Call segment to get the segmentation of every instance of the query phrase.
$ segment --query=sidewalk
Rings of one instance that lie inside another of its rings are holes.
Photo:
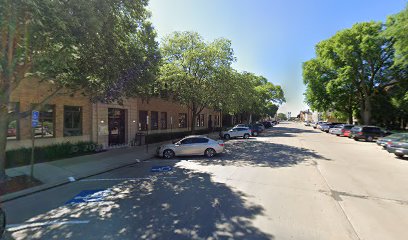
[[[34,177],[42,182],[44,184],[34,187],[25,189],[17,192],[6,194],[0,197],[0,202],[8,201],[17,198],[54,187],[69,183],[69,177],[73,177],[77,180],[130,165],[135,164],[154,157],[156,149],[159,145],[171,143],[171,140],[159,143],[149,144],[148,153],[146,150],[146,145],[133,147],[127,147],[115,149],[111,149],[105,152],[53,161],[52,162],[40,163],[34,165]],[[5,170],[7,175],[11,177],[22,175],[30,175],[30,166],[23,166]],[[214,132],[206,135],[214,139],[218,139],[218,132]]]
[[[162,143],[149,144],[149,152],[146,151],[146,145],[133,147],[127,147],[115,149],[111,149],[105,152],[65,159],[44,163],[39,163],[34,165],[34,177],[44,183],[38,186],[7,194],[0,196],[0,202],[7,201],[36,192],[45,190],[57,186],[65,184],[70,182],[68,178],[73,177],[77,180],[125,166],[134,164],[153,157],[157,146],[170,142],[171,141],[161,142]],[[30,166],[23,166],[5,170],[7,175],[11,177],[22,175],[30,175]]]

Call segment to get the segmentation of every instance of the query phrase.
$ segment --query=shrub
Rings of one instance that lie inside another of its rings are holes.
[[[90,154],[98,152],[102,150],[102,146],[92,142],[82,142],[74,143],[67,142],[63,143],[56,144],[40,147],[36,147],[34,151],[35,163],[47,162],[60,159],[73,157]],[[19,148],[21,149],[9,150],[6,153],[6,168],[18,167],[19,166],[29,165],[31,158],[31,148]]]

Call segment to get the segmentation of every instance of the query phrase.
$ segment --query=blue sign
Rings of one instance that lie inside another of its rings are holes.
[[[32,111],[32,117],[31,119],[32,123],[32,127],[37,127],[37,126],[39,122],[39,111]]]
[[[65,203],[67,204],[88,203],[96,202],[100,202],[104,200],[111,192],[110,190],[103,189],[100,189],[96,190],[84,190],[80,192],[80,193],[70,200]]]
[[[170,166],[155,166],[151,168],[151,172],[167,172],[172,170],[172,167]]]

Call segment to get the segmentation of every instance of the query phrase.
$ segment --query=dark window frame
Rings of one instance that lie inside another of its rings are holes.
[[[82,136],[83,134],[83,107],[81,106],[64,105],[63,108],[63,135],[64,137],[73,136]],[[72,121],[73,121],[72,124],[74,124],[74,113],[78,113],[77,111],[72,110],[73,108],[77,108],[79,109],[79,117],[80,119],[79,124],[79,128],[70,128],[66,127],[66,118],[67,113],[72,115],[70,116]],[[65,133],[68,131],[78,131],[79,129],[79,134],[77,135],[69,135]],[[68,109],[66,108],[72,108],[71,110],[66,110]]]
[[[147,121],[148,111],[143,110],[139,110],[138,117],[139,122],[139,126],[138,127],[139,131],[146,131],[147,129]],[[141,114],[142,112],[143,114],[143,115]]]
[[[161,129],[167,129],[167,112],[160,112],[160,123]]]
[[[39,139],[44,138],[55,138],[56,136],[56,131],[55,133],[56,125],[56,105],[54,104],[45,104],[39,111],[39,120],[37,128],[38,128],[38,125],[41,129],[41,135],[36,135],[36,133],[34,129],[34,134],[35,138]],[[44,124],[45,120],[50,120],[52,123],[52,136],[45,136],[44,133],[44,127],[43,122]],[[52,109],[52,116],[50,117],[46,117],[44,116],[48,109]],[[30,125],[31,127],[31,122]]]
[[[159,112],[155,111],[151,111],[150,116],[150,122],[151,126],[150,129],[153,130],[158,130],[159,128]]]
[[[187,113],[179,113],[178,116],[178,127],[181,128],[187,128],[188,124]],[[181,121],[184,120],[183,122]]]

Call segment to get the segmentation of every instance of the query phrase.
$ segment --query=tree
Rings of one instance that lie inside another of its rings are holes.
[[[11,120],[28,116],[32,109],[25,112],[15,113],[9,113],[7,109],[10,103],[10,93],[19,85],[22,80],[40,80],[52,86],[49,96],[41,100],[33,107],[38,109],[56,94],[78,91],[89,94],[91,99],[109,102],[128,96],[132,96],[143,91],[146,85],[153,81],[160,57],[155,39],[156,35],[153,28],[148,20],[150,13],[146,10],[147,0],[111,0],[101,1],[79,0],[72,1],[32,0],[0,0],[0,42],[1,46],[0,59],[0,179],[5,178],[5,154],[8,124]]]
[[[233,51],[230,40],[224,39],[217,39],[212,42],[205,42],[201,36],[195,32],[174,32],[165,38],[161,46],[161,51],[163,58],[163,64],[160,69],[160,80],[165,90],[173,93],[172,98],[184,105],[192,112],[191,131],[195,132],[195,120],[202,110],[206,107],[219,105],[218,99],[225,97],[224,87],[229,78],[225,79],[219,76],[226,76],[229,72],[230,65],[234,60]]]
[[[287,118],[286,114],[282,113],[278,113],[278,119],[281,120],[287,120]]]
[[[360,116],[365,124],[370,124],[371,120],[373,97],[380,91],[388,86],[395,84],[390,67],[393,65],[393,42],[383,34],[384,29],[382,23],[378,22],[355,23],[352,28],[337,32],[334,36],[327,40],[320,42],[316,48],[316,61],[304,64],[304,78],[306,84],[311,84],[307,88],[306,97],[307,101],[320,108],[325,104],[330,107],[335,106],[335,110],[346,111],[337,107],[342,105],[346,106],[350,114],[356,104],[360,111]],[[320,84],[324,86],[318,86]]]
[[[400,65],[399,64],[407,66],[408,64],[408,33],[407,29],[408,21],[408,4],[405,9],[399,13],[388,17],[387,22],[387,28],[385,31],[385,35],[395,41],[394,45],[395,49],[396,57],[396,64]]]

